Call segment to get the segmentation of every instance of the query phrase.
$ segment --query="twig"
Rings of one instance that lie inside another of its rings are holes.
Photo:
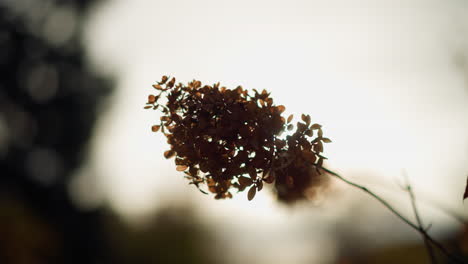
[[[415,224],[396,210],[389,203],[379,196],[365,187],[350,181],[344,178],[339,174],[328,169],[324,167],[320,168],[330,174],[336,177],[342,181],[356,188],[360,189],[368,194],[378,201],[388,209],[396,216],[401,220],[414,229],[420,233],[426,239],[436,247],[444,254],[450,259],[456,263],[464,263],[464,261],[450,253],[438,242],[433,239],[424,229],[420,229],[417,224]]]
[[[425,232],[421,218],[417,209],[416,203],[416,199],[413,191],[407,174],[406,171],[403,171],[403,175],[406,181],[406,185],[404,189],[409,193],[410,198],[415,217],[419,227],[419,231]],[[437,260],[432,247],[430,243],[425,235],[422,235],[424,243],[427,249],[431,262],[431,263],[436,264]]]

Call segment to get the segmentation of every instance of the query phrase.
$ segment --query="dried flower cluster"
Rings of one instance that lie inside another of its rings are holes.
[[[152,126],[152,132],[163,132],[171,148],[163,154],[167,158],[175,157],[176,169],[185,173],[187,179],[199,189],[201,184],[206,184],[210,192],[214,193],[217,199],[232,197],[232,193],[248,189],[248,200],[253,199],[257,191],[262,189],[264,183],[274,184],[279,200],[290,202],[303,198],[307,189],[315,182],[314,178],[319,176],[324,157],[320,154],[323,150],[323,144],[331,141],[327,138],[323,138],[320,124],[312,124],[309,115],[302,115],[302,122],[297,122],[296,130],[284,139],[278,137],[286,130],[293,131],[292,115],[286,119],[280,115],[286,110],[283,105],[275,106],[269,93],[264,89],[261,93],[253,88],[253,94],[239,86],[233,90],[222,87],[218,83],[212,86],[202,85],[200,81],[193,81],[185,85],[181,83],[176,84],[176,79],[163,76],[161,81],[152,86],[160,93],[149,95],[146,109],[161,110],[160,124]]]

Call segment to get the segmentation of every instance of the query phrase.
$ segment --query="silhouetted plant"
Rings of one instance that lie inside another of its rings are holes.
[[[292,124],[293,114],[286,119],[280,115],[286,110],[282,105],[276,106],[266,89],[260,92],[254,89],[252,94],[240,86],[233,90],[221,87],[219,83],[212,86],[204,85],[199,81],[193,81],[185,85],[181,83],[177,84],[175,78],[170,79],[164,75],[161,81],[152,86],[160,93],[149,95],[146,109],[159,109],[162,113],[159,124],[152,126],[152,131],[164,133],[171,148],[164,153],[165,158],[175,157],[176,169],[184,172],[191,183],[200,188],[200,184],[206,184],[209,191],[215,194],[215,198],[232,198],[232,191],[242,191],[248,188],[248,200],[253,199],[257,191],[262,190],[264,183],[275,183],[276,194],[281,201],[290,202],[304,198],[307,191],[314,183],[321,182],[313,179],[320,177],[320,169],[325,158],[321,155],[324,143],[332,142],[323,136],[321,125],[312,123],[309,115],[302,115],[302,121]],[[295,130],[284,138],[278,137],[286,130]]]

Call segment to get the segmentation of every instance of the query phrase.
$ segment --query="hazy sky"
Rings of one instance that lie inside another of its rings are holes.
[[[104,112],[96,132],[90,167],[99,174],[98,182],[103,188],[102,198],[126,216],[147,212],[165,202],[189,198],[196,204],[202,202],[201,211],[218,213],[215,219],[236,215],[276,225],[290,219],[290,212],[279,207],[266,192],[259,193],[253,202],[248,203],[244,193],[232,201],[215,201],[196,192],[174,169],[173,161],[164,159],[161,154],[168,148],[162,137],[151,132],[150,127],[157,119],[156,112],[142,109],[153,83],[166,73],[183,82],[197,79],[210,84],[220,81],[229,87],[238,86],[270,90],[277,104],[285,104],[288,114],[309,113],[314,121],[321,123],[333,143],[326,145],[326,154],[329,158],[328,165],[355,180],[374,187],[395,199],[404,195],[395,183],[401,179],[401,169],[406,170],[416,191],[447,204],[466,215],[461,200],[468,170],[468,87],[468,70],[461,67],[464,56],[468,59],[468,3],[464,1],[299,1],[245,1],[222,1],[216,0],[180,1],[109,0],[97,8],[90,17],[86,28],[91,60],[99,70],[117,76],[117,91]],[[340,221],[350,201],[342,201],[331,209],[322,209],[318,222]],[[446,218],[428,209],[427,222]]]

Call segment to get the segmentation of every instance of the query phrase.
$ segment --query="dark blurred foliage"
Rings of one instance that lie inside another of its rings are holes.
[[[78,210],[68,197],[67,186],[74,171],[81,163],[86,153],[86,149],[97,115],[97,105],[104,95],[110,92],[111,82],[93,73],[84,62],[84,52],[80,39],[80,14],[91,1],[14,1],[2,3],[0,7],[0,147],[0,192],[3,198],[0,207],[2,218],[0,227],[2,235],[0,254],[0,263],[95,263],[104,258],[104,252],[98,211],[85,213]]]
[[[158,218],[159,224],[144,234],[129,232],[122,223],[117,224],[117,218],[100,208],[85,212],[78,209],[69,196],[67,189],[74,174],[86,157],[88,142],[99,114],[99,104],[111,91],[112,81],[93,72],[85,60],[85,50],[82,41],[82,28],[84,17],[94,1],[50,0],[0,0],[0,219],[0,263],[149,263],[158,257],[148,257],[161,253],[161,247],[168,253],[178,250],[178,254],[172,254],[185,263],[199,263],[201,259],[199,251],[190,251],[196,247],[190,232],[195,232],[197,223],[186,218],[182,224],[174,225],[177,215]],[[135,244],[123,244],[127,249],[121,249],[121,241],[135,241]],[[107,225],[120,227],[113,230],[108,230]],[[116,244],[120,245],[118,251],[111,250]],[[178,263],[166,258],[167,263]]]
[[[120,221],[115,221],[115,217],[108,218],[112,221],[106,222],[106,230],[109,237],[111,251],[113,252],[111,263],[145,264],[150,263],[189,263],[194,264],[201,263],[205,264],[226,262],[221,257],[223,254],[222,247],[213,235],[208,226],[201,225],[193,210],[186,206],[178,206],[176,207],[167,207],[158,211],[154,216],[147,219],[145,223],[138,228],[133,228]]]

